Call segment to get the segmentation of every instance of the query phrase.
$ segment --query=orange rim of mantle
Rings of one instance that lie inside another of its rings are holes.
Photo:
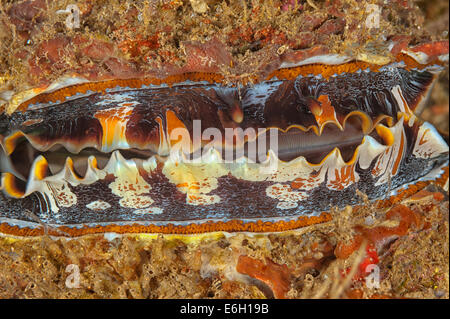
[[[73,96],[77,94],[85,94],[89,91],[105,93],[107,89],[112,89],[118,86],[123,88],[128,87],[132,89],[140,88],[144,85],[159,85],[166,84],[170,86],[187,81],[199,82],[204,81],[211,83],[224,83],[227,79],[222,75],[218,73],[194,72],[171,75],[165,78],[146,77],[142,78],[118,79],[82,83],[69,86],[58,89],[52,92],[41,93],[28,100],[21,103],[17,109],[19,111],[25,111],[29,105],[40,103],[54,103],[58,101],[64,102],[68,96]],[[379,65],[361,61],[351,61],[345,63],[334,65],[330,65],[319,63],[308,64],[295,67],[278,69],[269,74],[264,80],[268,81],[275,78],[282,80],[292,80],[298,76],[321,75],[327,79],[335,74],[348,73],[353,73],[359,70],[364,70],[369,69],[374,72],[378,72],[384,65]],[[422,69],[428,66],[443,63],[437,62],[431,62],[427,64],[421,64],[406,54],[402,53],[397,55],[393,62],[403,62],[407,70],[415,68]],[[253,83],[257,83],[261,81],[258,77],[251,77],[240,79],[241,84]]]
[[[78,228],[73,228],[66,226],[52,227],[48,227],[47,234],[42,226],[33,228],[27,227],[12,226],[7,223],[0,223],[0,233],[7,235],[18,236],[41,236],[43,235],[75,237],[92,234],[98,234],[111,232],[122,234],[152,233],[190,235],[214,232],[278,232],[292,230],[304,227],[327,222],[332,220],[332,215],[328,212],[324,212],[317,216],[303,216],[299,217],[295,220],[288,221],[264,222],[260,220],[245,223],[241,220],[233,220],[225,222],[207,222],[199,224],[192,223],[188,225],[174,225],[170,223],[161,226],[153,225],[141,225],[137,223],[132,225],[120,225],[112,224],[104,226],[85,226]],[[431,184],[435,184],[439,186],[444,186],[449,176],[449,166],[443,168],[444,172],[440,177],[434,180],[426,181],[421,181],[410,185],[405,189],[398,192],[399,193],[387,199],[377,201],[375,207],[378,208],[387,208],[409,197]]]

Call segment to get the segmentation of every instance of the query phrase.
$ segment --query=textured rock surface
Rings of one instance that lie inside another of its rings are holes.
[[[172,236],[128,235],[115,238],[109,234],[71,239],[45,237],[25,239],[0,238],[0,297],[7,298],[232,298],[309,298],[314,297],[349,298],[406,297],[433,298],[448,297],[448,199],[440,192],[422,191],[419,195],[388,211],[367,205],[334,213],[336,218],[330,223],[313,226],[294,232],[264,235],[234,234],[225,235],[216,233],[203,236]],[[379,288],[369,288],[366,284],[366,267],[370,264],[378,264],[381,279]],[[74,286],[74,276],[79,269],[79,287]]]
[[[296,1],[268,1],[168,1],[121,2],[117,1],[78,1],[79,23],[67,24],[66,1],[28,0],[2,4],[0,19],[0,73],[2,77],[0,89],[7,88],[17,91],[51,82],[65,74],[76,73],[93,80],[148,75],[164,76],[168,74],[193,71],[220,72],[232,79],[253,75],[263,76],[285,61],[306,58],[316,52],[345,54],[354,57],[368,57],[375,60],[390,55],[387,43],[390,39],[396,41],[398,50],[409,45],[443,39],[446,35],[442,28],[445,16],[438,28],[432,24],[424,28],[423,23],[426,17],[413,1],[375,1],[380,10],[379,23],[372,28],[367,22],[371,11],[367,7],[367,3],[353,0],[327,1]],[[428,16],[445,15],[445,7],[428,5],[425,9]]]

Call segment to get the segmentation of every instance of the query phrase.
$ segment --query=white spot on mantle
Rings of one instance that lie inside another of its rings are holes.
[[[87,208],[93,210],[104,210],[110,208],[111,206],[110,204],[106,202],[101,200],[96,200],[98,201],[94,201],[86,205]]]

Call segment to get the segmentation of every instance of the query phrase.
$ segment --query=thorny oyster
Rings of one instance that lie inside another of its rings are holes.
[[[6,5],[3,11],[0,40],[14,48],[21,40],[25,49],[2,59],[0,101],[8,112],[3,117],[3,142],[2,169],[7,171],[3,185],[8,217],[3,217],[1,233],[17,235],[39,235],[47,231],[53,235],[80,235],[92,232],[205,232],[213,230],[238,230],[271,231],[290,229],[330,219],[328,214],[285,221],[272,217],[267,222],[238,219],[234,222],[205,223],[197,218],[193,225],[150,222],[150,224],[110,222],[89,227],[63,227],[46,229],[36,223],[44,221],[46,226],[70,221],[56,214],[65,210],[73,197],[67,197],[61,202],[47,198],[47,215],[33,205],[30,184],[42,191],[43,180],[61,169],[59,182],[65,190],[76,192],[91,166],[92,171],[112,161],[79,161],[78,155],[71,154],[72,160],[66,161],[67,155],[56,147],[45,149],[52,137],[76,152],[81,140],[90,140],[92,149],[80,156],[102,158],[100,152],[110,153],[114,147],[136,148],[137,139],[127,138],[128,127],[139,113],[139,106],[120,99],[126,95],[153,96],[159,92],[171,97],[178,90],[185,91],[185,96],[200,96],[209,101],[209,112],[199,112],[198,118],[212,120],[220,128],[242,126],[267,127],[267,120],[285,134],[283,147],[286,162],[308,150],[305,162],[323,165],[330,159],[340,159],[343,167],[369,157],[370,153],[355,152],[355,145],[373,140],[393,157],[375,160],[384,168],[378,177],[383,183],[372,189],[373,177],[362,174],[361,169],[330,172],[335,177],[356,171],[349,184],[329,183],[329,167],[321,184],[351,194],[345,198],[329,197],[326,202],[338,204],[353,203],[356,186],[375,198],[388,189],[415,181],[422,175],[442,186],[449,175],[439,169],[445,162],[446,145],[432,126],[419,120],[412,114],[424,100],[438,69],[448,61],[448,42],[430,38],[419,31],[420,17],[415,6],[406,1],[376,2],[381,10],[381,28],[368,29],[362,24],[367,15],[363,2],[272,1],[249,4],[220,3],[216,1],[200,1],[206,17],[187,1],[146,2],[142,5],[112,5],[105,14],[89,1],[80,4],[84,30],[64,32],[63,19],[55,24],[54,11],[64,9],[59,2],[24,1]],[[287,295],[291,274],[298,273],[294,263],[272,252],[271,258],[290,267],[280,266],[268,260],[266,266],[251,258],[239,258],[237,270],[267,282],[279,298]],[[272,205],[268,212],[292,217],[288,211],[307,212],[301,199],[311,185],[292,180],[270,188],[276,192],[261,192]],[[155,103],[160,112],[151,126],[158,137],[164,136],[173,127],[192,129],[193,119],[176,107]],[[64,129],[60,133],[43,135],[39,129],[64,127],[56,119],[71,122],[70,115],[89,120],[98,128],[95,139]],[[156,200],[146,192],[115,196],[115,204],[147,205],[138,216],[164,216],[164,209],[150,209]],[[160,167],[167,161],[145,163],[143,159],[152,154],[133,151],[128,153],[118,150],[112,158],[134,175],[128,164],[131,158],[139,158],[143,168]],[[200,197],[215,200],[222,195],[219,191],[197,192],[196,184],[177,190],[172,184],[173,194],[181,194],[179,203],[188,204],[190,190]],[[107,199],[85,203],[86,218],[101,216],[114,192],[106,186]],[[108,95],[124,108],[104,99],[104,106],[85,109],[76,103]],[[397,208],[386,216],[402,216],[400,226],[388,228],[390,233],[405,234],[404,219],[408,220],[408,212]],[[320,152],[330,150],[322,142],[327,138],[340,145],[340,151],[325,158]],[[231,31],[221,25],[237,6],[239,13]],[[21,150],[31,155],[21,168],[11,158]],[[169,27],[156,23],[156,33],[147,21],[156,15],[162,14]],[[26,214],[12,221],[11,208],[23,202]],[[166,155],[160,141],[172,142],[166,138],[152,139],[153,152]],[[258,89],[272,89],[264,98],[266,104],[253,103]],[[253,239],[244,239],[238,251],[252,254]],[[235,171],[224,164],[226,173],[216,177],[220,181],[237,177]],[[185,32],[188,25],[197,32],[187,33],[191,38],[180,39],[179,24]],[[327,242],[313,246],[328,256],[331,248]],[[77,114],[60,109],[68,104],[87,112]],[[401,172],[407,165],[426,167],[423,171]],[[276,98],[286,102],[287,107],[276,113]],[[348,258],[339,244],[334,254],[339,258]],[[124,20],[110,20],[116,12],[125,12]],[[136,164],[137,182],[147,182]],[[371,262],[378,263],[371,246],[367,253]],[[360,101],[356,107],[346,103],[348,96]],[[181,23],[172,23],[174,12],[182,15]],[[110,185],[121,184],[112,170]],[[96,23],[89,19],[100,14],[106,19]],[[299,186],[291,197],[287,184]],[[324,129],[319,137],[310,124]],[[208,40],[203,44],[197,35],[203,32]],[[372,244],[377,242],[368,230],[363,237],[371,238]],[[412,189],[422,188],[427,182],[419,181]],[[269,239],[276,249],[278,234]],[[107,38],[93,35],[97,27]],[[219,240],[218,247],[226,247],[228,240]],[[418,147],[427,144],[425,137],[430,137],[427,150]],[[369,83],[367,92],[361,90],[365,81]],[[152,264],[157,267],[156,254],[152,254]],[[194,29],[199,20],[205,28]],[[9,33],[5,23],[15,27]],[[175,99],[174,106],[186,104]],[[382,80],[371,87],[372,79]],[[215,28],[217,34],[212,38],[210,31]],[[188,266],[196,269],[195,262],[191,261]],[[405,192],[394,195],[396,201]],[[278,272],[280,276],[270,277],[272,272]],[[48,119],[56,120],[46,127]],[[261,17],[271,22],[266,26]],[[238,204],[246,205],[247,197]],[[38,178],[30,183],[30,175]],[[117,116],[110,116],[113,107]],[[134,297],[137,290],[129,288]],[[297,37],[286,31],[290,28]]]
[[[2,185],[1,217],[12,225],[29,221],[25,211],[31,211],[49,225],[93,226],[113,224],[126,226],[124,232],[130,232],[129,221],[145,227],[137,227],[141,233],[148,225],[157,225],[147,229],[152,232],[161,228],[165,233],[170,222],[173,232],[192,232],[212,230],[279,230],[292,228],[288,221],[322,213],[335,206],[341,207],[357,203],[356,189],[366,193],[371,200],[381,198],[391,189],[396,189],[421,178],[434,179],[442,174],[441,167],[447,164],[448,146],[431,124],[418,120],[413,112],[426,97],[443,54],[433,61],[424,52],[416,50],[414,55],[400,54],[396,62],[381,66],[347,61],[345,56],[316,55],[297,63],[302,65],[274,71],[275,76],[251,85],[229,87],[219,83],[189,82],[154,85],[151,79],[125,80],[121,86],[114,83],[85,83],[57,90],[23,104],[10,116],[4,115],[2,121],[1,155]],[[318,75],[307,74],[312,62],[319,71]],[[296,74],[292,79],[282,79],[285,72]],[[265,227],[254,227],[258,220],[265,221]],[[323,215],[310,223],[327,220]],[[355,72],[342,71],[359,67]],[[326,69],[331,75],[327,76],[321,69]],[[63,98],[57,103],[54,96]]]

